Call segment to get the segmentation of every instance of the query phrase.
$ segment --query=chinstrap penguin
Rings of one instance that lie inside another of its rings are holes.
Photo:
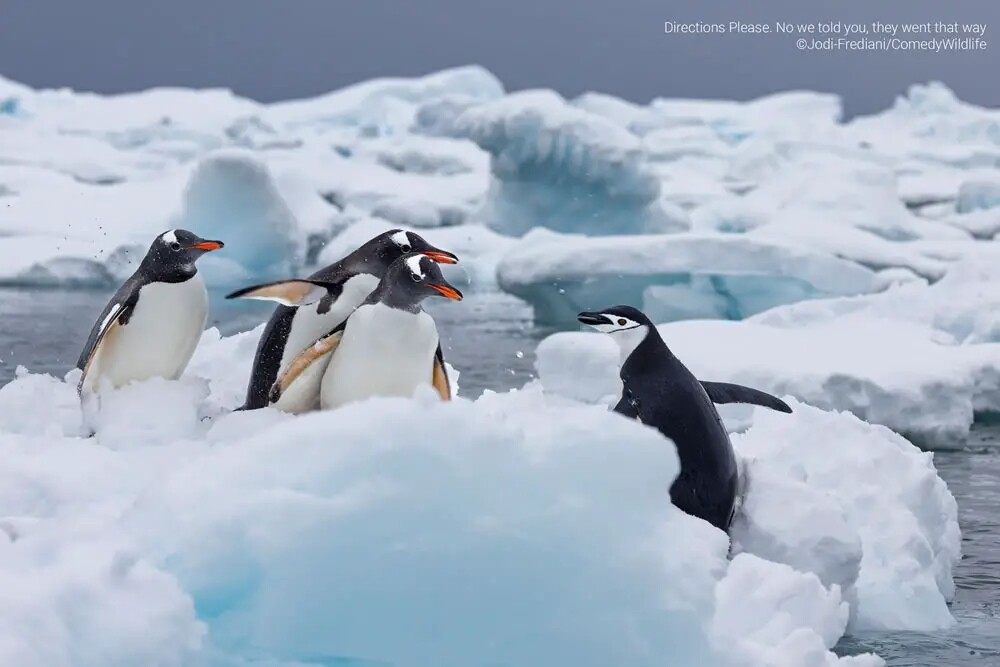
[[[432,246],[419,235],[412,232],[395,229],[378,235],[341,260],[314,273],[306,279],[294,279],[252,286],[232,293],[226,298],[246,298],[276,301],[280,304],[271,316],[258,343],[244,405],[238,409],[251,410],[272,405],[287,412],[297,413],[315,409],[315,405],[297,401],[301,394],[289,393],[273,404],[269,399],[269,392],[278,376],[292,360],[315,341],[341,324],[378,285],[388,266],[408,252],[420,253],[440,263],[454,264],[459,260],[454,254]]]
[[[208,296],[194,263],[204,254],[224,247],[221,241],[203,239],[188,231],[179,229],[165,232],[156,238],[134,274],[126,280],[107,304],[91,331],[77,364],[82,373],[78,386],[78,393],[95,391],[105,384],[116,388],[133,381],[159,377],[175,379],[181,375],[191,358],[204,329],[208,310]]]
[[[320,407],[329,409],[374,396],[411,397],[420,385],[433,386],[444,400],[450,400],[451,393],[438,333],[434,320],[420,305],[430,295],[461,301],[462,293],[446,282],[437,263],[426,255],[410,253],[393,262],[376,288],[342,324],[308,348],[288,365],[272,388],[271,399],[277,401],[288,392],[318,396]]]
[[[667,347],[654,325],[641,311],[629,306],[616,306],[597,312],[583,312],[578,315],[579,321],[611,336],[619,345],[622,359],[620,375],[623,385],[622,396],[613,410],[658,430],[675,443],[680,461],[681,472],[670,488],[671,499],[678,508],[727,531],[733,516],[739,482],[737,463],[730,439],[714,404],[739,402],[762,405],[784,412],[792,412],[786,403],[768,394],[737,385],[699,381]]]

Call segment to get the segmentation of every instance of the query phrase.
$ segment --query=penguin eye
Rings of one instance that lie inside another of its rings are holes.
[[[619,318],[617,321],[618,325],[620,326],[624,326],[627,324],[627,320],[626,320],[623,318]]]
[[[405,244],[400,245],[400,248],[403,253],[407,253],[411,251],[411,246],[408,244],[403,243]]]
[[[181,247],[180,243],[176,242],[174,242],[170,244],[170,248],[175,251],[180,251]]]
[[[411,279],[415,282],[419,283],[421,279],[419,278],[421,277],[416,274],[412,274],[411,272]]]

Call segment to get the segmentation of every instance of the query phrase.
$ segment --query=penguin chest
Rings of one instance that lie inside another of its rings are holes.
[[[208,307],[208,297],[200,275],[196,275],[181,283],[151,283],[141,287],[136,304],[126,325],[115,327],[102,343],[97,371],[100,377],[117,387],[132,381],[160,377],[175,380],[183,373],[200,339],[206,322]]]
[[[321,337],[325,335],[342,323],[364,300],[378,285],[378,279],[369,274],[359,274],[348,279],[344,284],[341,293],[334,302],[327,307],[323,300],[314,304],[297,308],[282,352],[280,367],[282,370],[303,351]]]
[[[375,396],[412,397],[419,385],[431,385],[434,359],[439,342],[438,333],[433,319],[426,312],[411,313],[390,308],[381,304],[361,306],[349,319],[341,341],[334,354],[323,378],[321,393],[321,404],[324,409],[334,408],[347,403]]]
[[[282,352],[279,368],[282,371],[302,352],[323,336],[341,324],[364,300],[378,284],[378,279],[369,274],[359,274],[345,281],[342,292],[334,302],[327,307],[323,301],[296,309]],[[319,378],[312,382],[298,381],[272,405],[280,410],[291,413],[300,413],[315,409],[319,402]]]

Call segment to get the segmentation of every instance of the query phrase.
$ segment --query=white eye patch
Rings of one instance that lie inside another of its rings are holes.
[[[643,325],[630,319],[608,313],[602,313],[603,316],[610,319],[611,323],[596,324],[590,326],[603,333],[615,333],[635,329]]]
[[[176,243],[177,241],[175,231],[177,230],[170,230],[161,235],[161,239],[168,244]]]
[[[426,277],[420,265],[422,257],[421,255],[414,255],[414,256],[406,258],[405,262],[413,275],[422,279]]]
[[[408,234],[404,231],[399,231],[394,234],[390,237],[393,242],[399,246],[409,246],[410,244]]]

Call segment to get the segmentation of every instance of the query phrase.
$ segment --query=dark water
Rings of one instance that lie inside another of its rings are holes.
[[[952,630],[936,633],[870,633],[845,638],[837,648],[843,655],[875,650],[892,667],[1000,667],[1000,426],[975,428],[966,451],[940,452],[934,456],[939,471],[958,501],[963,539],[963,559],[955,571],[957,593],[951,609],[958,622]],[[534,347],[552,331],[533,326],[530,309],[518,300],[498,293],[470,293],[462,303],[430,302],[429,307],[441,330],[446,358],[460,370],[461,394],[472,397],[487,389],[500,391],[522,385],[533,376]],[[0,310],[4,319],[0,331],[0,386],[13,378],[16,365],[60,376],[75,365],[82,343],[109,295],[90,291],[34,290],[0,290]],[[265,303],[226,301],[213,293],[210,326],[218,326],[225,335],[246,330],[259,324],[272,309]]]

